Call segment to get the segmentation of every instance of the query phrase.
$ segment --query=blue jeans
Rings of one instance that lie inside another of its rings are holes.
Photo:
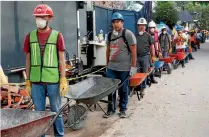
[[[165,58],[168,57],[168,51],[163,51],[162,55],[164,59]]]
[[[126,111],[127,109],[128,100],[129,86],[129,80],[127,80],[128,77],[130,73],[130,71],[116,71],[111,69],[107,69],[106,76],[106,77],[116,79],[120,79],[122,84],[124,81],[124,84],[119,88],[118,93],[119,91],[120,101],[119,103],[120,111]],[[110,111],[115,112],[116,110],[116,90],[115,92],[109,95],[107,100],[112,102],[112,104],[108,104],[108,111]]]
[[[139,68],[138,71],[140,73],[148,73],[148,69],[150,66],[150,55],[145,55],[147,56],[139,57],[137,59],[137,68]],[[143,89],[145,89],[146,88],[147,78],[142,82],[141,87]]]
[[[50,97],[49,98],[51,111],[54,112],[58,112],[60,110],[61,106],[61,98],[59,90],[59,84],[48,84],[44,85],[40,84],[32,84],[32,99],[35,106],[35,110],[38,111],[45,111],[46,107],[46,96]],[[64,137],[64,124],[63,120],[62,115],[59,115],[53,124],[54,132],[55,137]],[[45,135],[42,135],[42,137],[45,137]]]

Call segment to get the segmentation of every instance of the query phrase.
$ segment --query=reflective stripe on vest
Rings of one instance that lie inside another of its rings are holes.
[[[35,30],[30,33],[30,45],[31,61],[30,76],[30,80],[33,82],[42,82],[57,83],[59,80],[58,62],[57,43],[58,36],[59,32],[52,30],[50,34],[47,42],[44,47],[44,51],[43,58],[41,58],[41,51],[37,36],[37,30]]]

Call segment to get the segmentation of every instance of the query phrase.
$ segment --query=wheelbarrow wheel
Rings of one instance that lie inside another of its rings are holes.
[[[178,61],[175,59],[173,63],[173,68],[176,69],[178,68]]]
[[[172,67],[170,63],[168,63],[167,73],[170,74],[172,73]]]
[[[159,77],[160,79],[162,75],[162,71],[160,67],[159,72]]]
[[[87,118],[87,112],[86,108],[80,105],[76,105],[72,107],[71,108],[68,114],[68,119],[66,128],[67,127],[68,127],[75,131],[78,130],[82,129],[84,127],[86,116]]]

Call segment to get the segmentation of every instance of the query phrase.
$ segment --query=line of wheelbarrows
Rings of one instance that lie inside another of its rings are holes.
[[[61,114],[64,118],[65,127],[70,128],[74,130],[78,130],[83,128],[87,114],[87,108],[91,111],[95,110],[97,105],[105,113],[106,113],[98,102],[111,103],[103,99],[110,94],[116,92],[118,88],[122,85],[121,81],[117,79],[113,79],[99,76],[93,76],[83,80],[82,81],[70,86],[70,90],[65,97],[67,99],[67,103],[64,104],[58,113],[51,112],[47,111],[35,111],[31,110],[32,104],[30,104],[26,107],[21,109],[1,109],[1,137],[38,137],[47,132],[52,125],[56,118]],[[136,91],[137,95],[139,101],[144,96],[141,96],[140,91],[135,90],[136,87],[140,86],[143,81],[147,78],[148,82],[152,73],[156,76],[161,77],[162,71],[167,71],[168,74],[171,74],[173,68],[175,69],[179,66],[180,62],[184,61],[192,51],[189,51],[187,55],[185,52],[178,52],[174,54],[169,54],[169,57],[165,58],[159,58],[159,60],[154,62],[153,67],[150,67],[148,73],[137,73],[133,76],[129,78],[130,88],[131,89],[130,96],[132,96]],[[70,105],[73,100],[77,101],[75,105]],[[151,81],[146,83],[151,87]]]

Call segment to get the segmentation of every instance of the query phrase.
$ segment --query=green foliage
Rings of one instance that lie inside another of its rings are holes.
[[[192,13],[196,12],[200,14],[193,14],[194,19],[195,19],[199,20],[198,25],[201,29],[209,29],[209,3],[208,5],[205,1],[204,5],[201,3],[197,2],[193,3],[195,2],[189,2],[185,5],[185,9],[191,12]]]
[[[158,4],[157,5],[155,9],[156,13],[154,14],[155,20],[158,23],[162,22],[161,21],[168,25],[171,29],[173,25],[176,24],[177,20],[178,22],[179,16],[176,6],[175,2],[169,1],[160,1],[156,3]]]

